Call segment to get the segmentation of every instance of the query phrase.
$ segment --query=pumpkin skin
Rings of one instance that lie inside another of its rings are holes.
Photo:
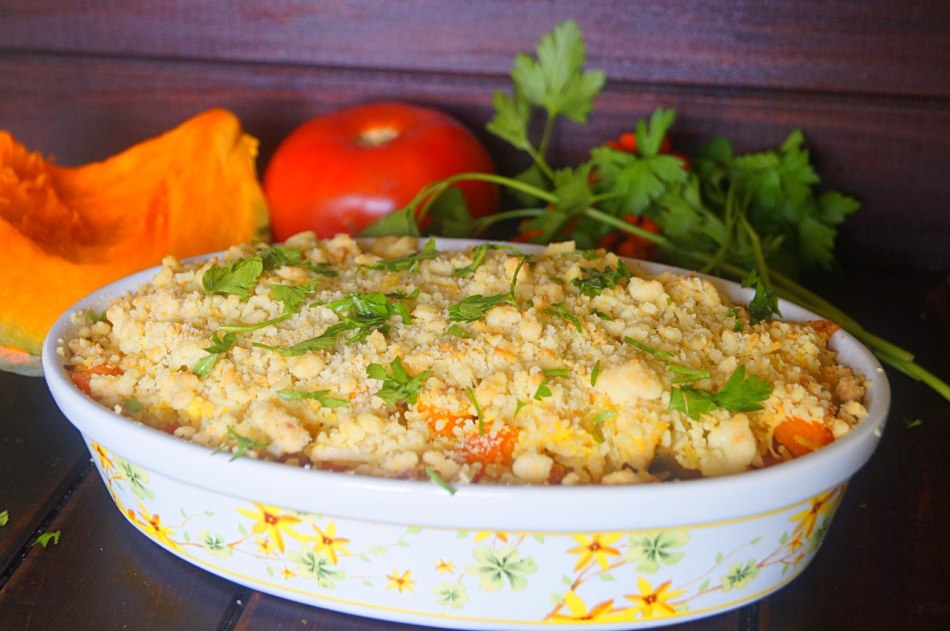
[[[106,160],[77,167],[61,167],[22,146],[7,132],[0,129],[0,330],[0,369],[34,375],[41,373],[38,355],[49,326],[73,303],[99,287],[134,272],[160,263],[167,254],[185,257],[223,249],[239,243],[268,238],[266,206],[256,170],[257,140],[243,132],[238,118],[228,110],[216,109],[194,116],[172,130],[142,142]]]

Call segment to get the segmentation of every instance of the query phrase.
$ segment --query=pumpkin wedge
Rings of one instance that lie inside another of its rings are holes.
[[[20,144],[6,130],[0,132],[0,370],[40,375],[39,353],[45,335],[56,318],[74,302],[99,287],[131,273],[160,263],[166,254],[184,257],[227,248],[234,244],[268,238],[266,208],[256,169],[257,140],[243,132],[237,116],[220,108],[197,115],[164,134],[142,142],[106,160],[77,167],[60,167]]]

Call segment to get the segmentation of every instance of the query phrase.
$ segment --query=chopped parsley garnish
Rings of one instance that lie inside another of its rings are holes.
[[[256,285],[264,269],[263,261],[260,255],[236,261],[226,266],[220,267],[214,264],[202,275],[202,285],[207,295],[235,295],[246,301],[250,296],[252,288]]]
[[[107,322],[106,311],[97,312],[91,309],[87,309],[84,313],[85,316],[88,321],[93,324],[100,322]]]
[[[498,244],[482,244],[473,248],[472,253],[473,261],[467,266],[453,269],[453,276],[466,277],[471,276],[482,264],[489,250],[497,250],[501,249],[509,251],[519,256],[523,256],[522,252],[513,246]]]
[[[628,336],[624,340],[624,341],[647,353],[652,355],[659,359],[667,368],[670,372],[677,376],[673,379],[673,383],[684,383],[698,380],[708,378],[709,374],[707,370],[692,368],[673,363],[669,358],[672,356],[672,352],[656,349]]]
[[[749,303],[748,308],[750,317],[753,324],[776,315],[780,315],[777,296],[775,290],[768,287],[759,274],[754,268],[741,282],[742,287],[747,288],[755,287],[755,292],[753,298]]]
[[[411,378],[403,365],[400,357],[396,357],[389,365],[389,372],[380,364],[372,363],[367,366],[366,375],[370,378],[382,381],[382,387],[374,394],[392,407],[403,401],[412,404],[416,403],[419,391],[432,371],[426,370]]]
[[[605,312],[595,309],[591,312],[601,319],[608,321],[613,321],[616,319]]]
[[[235,342],[235,334],[232,332],[227,332],[222,339],[217,333],[213,334],[210,347],[203,349],[210,354],[201,359],[193,366],[192,371],[195,375],[203,378],[210,375],[220,355],[226,352],[232,348]]]
[[[601,428],[602,423],[607,420],[616,416],[617,412],[608,410],[600,413],[594,417],[591,426],[591,433],[596,442],[604,442],[604,437]]]
[[[295,400],[315,400],[321,404],[321,406],[328,408],[344,407],[351,405],[348,400],[332,397],[329,390],[304,391],[294,390],[280,390],[276,393],[281,399],[294,401]]]
[[[591,372],[590,379],[590,383],[592,387],[596,386],[597,380],[598,380],[601,368],[600,360],[597,360],[594,365]]]
[[[406,324],[410,323],[411,319],[407,309],[403,303],[393,300],[381,293],[360,293],[350,292],[345,298],[332,302],[328,306],[334,311],[342,314],[339,322],[327,327],[321,335],[303,341],[288,347],[279,347],[255,342],[254,346],[267,349],[285,356],[298,356],[312,351],[329,349],[335,345],[337,335],[346,331],[356,331],[353,335],[346,339],[346,344],[354,344],[360,342],[377,330],[384,334],[388,333],[390,328],[388,321],[390,317],[397,316]]]
[[[234,461],[244,456],[248,450],[257,450],[265,448],[271,443],[268,441],[260,441],[241,435],[230,426],[227,426],[227,440],[213,453],[217,453],[226,449],[233,443],[232,456],[229,461]]]
[[[300,266],[302,262],[302,255],[300,251],[283,245],[277,245],[262,249],[259,254],[262,260],[263,268],[266,271],[274,270],[284,266]]]
[[[4,510],[0,512],[0,527],[5,526],[9,523],[9,510]]]
[[[545,377],[549,379],[557,377],[566,377],[570,376],[570,371],[566,368],[553,368],[549,369],[543,369],[542,373]]]
[[[62,531],[53,531],[51,532],[45,532],[38,535],[34,544],[38,544],[45,548],[51,543],[58,545]]]
[[[415,272],[417,271],[421,261],[435,258],[438,253],[436,248],[434,239],[429,239],[420,251],[390,259],[384,259],[372,264],[364,264],[359,266],[368,269],[391,271],[404,271]]]
[[[447,491],[450,495],[454,495],[457,490],[454,486],[449,483],[436,471],[432,467],[426,466],[424,470],[430,479],[439,486]]]
[[[771,395],[771,386],[754,375],[745,376],[745,365],[740,365],[731,375],[725,384],[716,392],[698,389],[691,386],[680,386],[672,388],[668,411],[675,410],[682,411],[695,420],[702,415],[718,408],[734,412],[754,411],[763,409],[762,403]]]
[[[610,289],[618,285],[618,283],[631,277],[631,273],[629,269],[622,261],[618,261],[616,268],[608,266],[601,270],[590,268],[585,269],[583,276],[573,279],[572,284],[576,286],[582,294],[587,295],[592,297],[600,294],[606,289]]]
[[[466,393],[475,411],[478,424],[479,433],[480,435],[484,434],[484,420],[481,408],[471,387],[466,387]]]
[[[446,330],[444,334],[460,338],[471,338],[472,334],[469,330],[456,323],[452,323]]]
[[[240,325],[224,325],[219,328],[227,332],[246,332],[256,330],[281,323],[290,319],[300,311],[306,301],[307,296],[315,290],[316,280],[304,285],[296,286],[271,284],[271,294],[277,300],[283,303],[283,312],[280,316],[254,324]]]
[[[132,413],[141,411],[144,407],[141,402],[134,397],[130,397],[122,401],[122,408],[126,411]]]
[[[583,329],[580,320],[574,315],[567,310],[563,303],[557,303],[542,310],[542,313],[566,320],[574,325],[578,333],[583,333]]]
[[[478,294],[467,297],[458,303],[450,305],[447,309],[450,321],[461,322],[471,322],[481,319],[491,309],[501,303],[507,303],[517,307],[518,305],[515,295],[515,288],[519,272],[528,256],[521,256],[512,276],[508,292],[504,294],[497,294],[490,296],[485,296]]]
[[[741,332],[743,328],[743,322],[740,317],[741,308],[736,306],[731,308],[727,314],[734,319],[733,328],[734,332]]]

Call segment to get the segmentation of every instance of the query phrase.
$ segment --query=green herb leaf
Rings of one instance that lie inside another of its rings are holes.
[[[436,470],[429,466],[426,466],[424,470],[430,479],[439,486],[447,491],[450,495],[454,495],[458,491],[455,487],[446,481]]]
[[[591,433],[596,442],[604,442],[604,437],[601,428],[602,423],[607,420],[616,416],[618,414],[614,411],[610,411],[609,410],[597,414],[593,420],[591,426]]]
[[[771,386],[766,382],[753,375],[745,377],[745,365],[740,365],[731,375],[725,384],[716,392],[702,390],[689,386],[673,387],[668,410],[677,410],[682,411],[695,420],[715,409],[720,408],[733,412],[755,411],[763,409],[762,403],[771,395]]]
[[[6,526],[9,522],[9,511],[5,509],[6,510],[0,511],[0,527]]]
[[[623,281],[631,277],[631,273],[629,269],[622,261],[618,261],[616,269],[607,265],[602,271],[595,268],[584,268],[582,276],[573,279],[572,284],[578,288],[582,294],[593,297],[601,294],[604,290],[613,288]]]
[[[551,396],[553,394],[551,390],[547,380],[545,378],[541,383],[536,390],[533,396],[534,399],[539,401]]]
[[[122,401],[122,406],[125,411],[132,413],[141,411],[143,407],[142,403],[138,401],[135,397],[130,397]]]
[[[566,368],[552,368],[548,369],[543,369],[542,373],[545,377],[549,379],[559,377],[566,377],[570,376],[570,371]]]
[[[315,291],[317,285],[317,281],[312,281],[303,285],[293,286],[289,285],[273,284],[270,287],[272,296],[277,300],[283,303],[283,311],[285,314],[292,313],[298,313],[307,300],[308,296]]]
[[[564,22],[542,38],[537,48],[537,61],[523,53],[516,55],[512,75],[517,94],[533,105],[545,108],[550,119],[561,114],[576,122],[586,122],[593,101],[605,84],[605,74],[600,71],[582,71],[586,53],[581,31],[575,22],[569,20]]]
[[[263,262],[260,255],[245,259],[241,259],[223,267],[213,265],[202,275],[202,284],[205,291],[208,295],[235,295],[246,301],[251,295],[251,290],[257,282],[263,271]]]
[[[438,253],[436,248],[434,239],[429,239],[423,247],[416,252],[390,259],[385,259],[373,264],[365,264],[359,266],[368,269],[391,271],[406,271],[413,272],[417,271],[421,261],[435,258]]]
[[[50,532],[45,532],[38,535],[34,544],[38,544],[46,549],[51,541],[54,545],[58,545],[62,531],[54,531]]]
[[[359,236],[366,237],[397,236],[410,236],[417,237],[421,234],[415,218],[415,206],[408,206],[384,215],[362,230]]]
[[[583,329],[580,321],[576,316],[569,312],[563,303],[557,303],[549,307],[542,310],[542,313],[566,320],[573,324],[578,333],[583,333]]]
[[[302,255],[300,251],[283,245],[277,245],[262,249],[259,254],[261,258],[264,271],[269,271],[277,269],[284,266],[300,266],[302,263]]]
[[[592,387],[596,386],[597,381],[600,373],[601,367],[600,360],[597,360],[594,365],[591,372],[590,379],[590,383]]]
[[[487,254],[491,250],[506,250],[520,256],[524,256],[522,252],[513,246],[498,244],[492,244],[491,243],[478,245],[471,250],[472,262],[467,266],[453,269],[453,276],[464,277],[470,277],[482,264]]]
[[[389,365],[389,373],[381,364],[371,363],[366,370],[367,377],[382,381],[382,387],[374,394],[392,407],[403,401],[410,404],[417,403],[418,393],[432,371],[426,370],[413,377],[409,376],[402,362],[400,357],[396,357]]]
[[[345,407],[350,405],[349,400],[331,397],[328,390],[305,391],[295,390],[280,390],[276,393],[281,399],[293,401],[298,400],[316,400],[324,407],[328,408]]]
[[[466,387],[466,393],[475,411],[478,424],[479,435],[484,435],[484,419],[481,408],[471,387]]]
[[[755,287],[754,297],[749,303],[748,307],[751,321],[753,324],[771,317],[779,315],[778,299],[776,293],[773,289],[768,288],[760,277],[757,270],[753,269],[746,275],[741,284],[744,288]]]
[[[483,318],[488,311],[502,302],[509,302],[509,294],[497,294],[488,297],[477,294],[466,297],[461,301],[448,306],[447,311],[450,321],[457,322],[473,322]]]
[[[234,332],[227,332],[223,338],[219,337],[217,333],[213,334],[210,346],[204,349],[209,355],[199,360],[192,369],[193,373],[198,376],[204,378],[210,375],[219,356],[232,348],[236,339]]]
[[[467,339],[472,337],[472,333],[468,330],[457,323],[452,323],[446,330],[444,334],[460,338],[464,338]]]
[[[232,457],[228,460],[232,462],[244,456],[248,450],[258,450],[266,448],[271,443],[268,441],[258,441],[242,435],[237,432],[231,426],[227,426],[227,440],[217,449],[213,453],[229,450],[232,452]],[[233,444],[233,448],[229,447]]]

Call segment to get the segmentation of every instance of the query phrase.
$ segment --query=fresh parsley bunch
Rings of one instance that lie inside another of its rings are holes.
[[[778,297],[785,298],[837,323],[873,350],[882,361],[928,385],[950,401],[950,386],[915,363],[912,354],[864,330],[854,319],[794,281],[801,272],[831,270],[834,265],[834,246],[838,227],[860,207],[856,200],[835,190],[818,190],[820,179],[811,163],[802,132],[794,130],[777,149],[737,155],[728,139],[718,139],[690,158],[670,152],[668,133],[676,118],[675,110],[659,108],[648,119],[638,121],[628,143],[607,143],[592,150],[588,159],[574,166],[554,168],[546,156],[558,118],[585,123],[606,80],[603,72],[584,69],[586,51],[580,28],[569,20],[542,37],[534,56],[518,53],[511,73],[512,93],[496,92],[493,97],[494,115],[486,129],[528,155],[532,166],[513,177],[484,173],[462,173],[424,187],[406,207],[387,215],[364,231],[363,236],[420,235],[418,220],[427,215],[432,232],[450,237],[472,237],[503,221],[520,220],[518,240],[542,243],[571,239],[582,249],[600,247],[617,232],[652,245],[661,259],[687,268],[731,278],[754,290],[749,306],[753,321],[778,315]],[[463,180],[488,181],[504,187],[521,206],[476,220],[469,215],[462,196],[450,185]],[[533,136],[536,115],[543,117],[537,142]]]

